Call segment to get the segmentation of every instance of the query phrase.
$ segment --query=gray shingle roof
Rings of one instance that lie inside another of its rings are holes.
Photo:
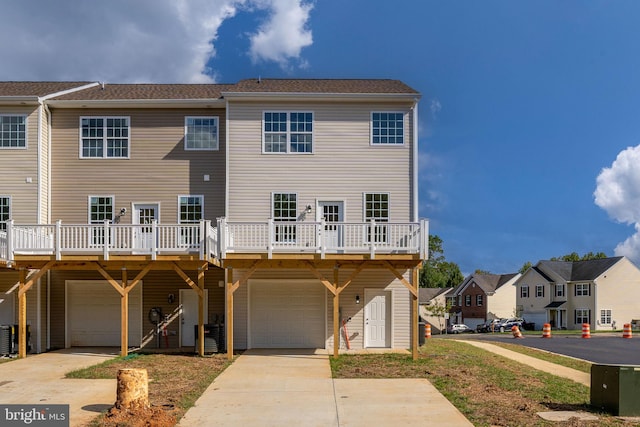
[[[210,84],[114,84],[106,83],[106,84],[75,92],[54,98],[56,100],[80,100],[94,101],[107,100],[111,101],[116,100],[171,100],[218,99],[222,97],[221,92],[227,90],[234,85]]]
[[[18,97],[22,96],[27,97],[42,97],[50,94],[67,90],[83,86],[93,82],[30,82],[4,81],[0,83],[0,97]]]
[[[589,281],[594,280],[624,257],[611,257],[607,258],[573,262],[567,261],[547,261],[549,260],[540,261],[536,266],[536,270],[540,272],[552,272],[558,275],[565,281]]]
[[[248,79],[240,81],[228,91],[235,92],[270,93],[309,93],[354,94],[411,94],[418,95],[418,92],[402,82],[398,80],[382,79]]]
[[[441,294],[447,292],[453,288],[450,287],[448,288],[419,288],[419,303],[426,303]]]

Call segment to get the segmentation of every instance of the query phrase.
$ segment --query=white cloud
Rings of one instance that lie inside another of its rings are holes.
[[[263,23],[256,33],[251,36],[251,44],[250,53],[253,61],[257,62],[261,60],[278,62],[285,69],[288,65],[290,60],[299,58],[302,49],[312,44],[312,32],[307,28],[310,12],[314,5],[298,0],[270,0],[255,3],[269,6],[271,14],[267,22]],[[303,61],[300,66],[307,67],[307,63]]]
[[[623,223],[635,225],[636,233],[623,242],[617,245],[614,251],[616,255],[623,255],[635,262],[640,262],[640,146],[630,147],[620,152],[611,166],[603,169],[597,178],[597,185],[594,193],[595,203],[607,212],[612,219]]]
[[[30,0],[4,0],[0,20],[0,52],[3,64],[0,68],[0,80],[102,80],[110,82],[210,82],[214,80],[215,70],[208,69],[206,64],[216,53],[214,45],[221,24],[255,3],[271,12],[271,20],[265,24],[251,40],[251,55],[283,64],[292,59],[299,60],[300,48],[311,44],[311,33],[306,28],[310,6],[306,6],[295,0],[112,0],[105,2]],[[294,27],[290,31],[279,29],[280,25]]]
[[[431,114],[433,119],[435,120],[436,119],[438,114],[441,110],[442,106],[440,102],[437,98],[433,98],[435,99],[431,100],[430,107]]]

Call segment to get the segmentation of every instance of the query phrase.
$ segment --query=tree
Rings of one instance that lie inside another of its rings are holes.
[[[446,261],[444,255],[442,247],[442,239],[436,235],[429,235],[429,259],[423,265],[420,278],[420,287],[441,288],[456,286],[465,279],[456,263]]]
[[[474,274],[483,275],[487,275],[492,273],[488,271],[480,269],[476,269],[474,273]]]
[[[426,311],[431,315],[438,318],[439,327],[440,331],[441,335],[444,327],[445,314],[449,313],[451,306],[450,302],[443,304],[438,301],[434,301],[431,305],[426,307]]]
[[[520,268],[519,272],[520,274],[524,274],[528,269],[532,267],[532,263],[529,261],[528,261],[523,264],[524,265]]]

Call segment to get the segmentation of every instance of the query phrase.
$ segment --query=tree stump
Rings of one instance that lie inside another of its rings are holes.
[[[150,407],[148,396],[148,375],[146,369],[119,369],[117,375],[117,399],[115,405],[116,408],[130,410],[128,409],[146,408]]]

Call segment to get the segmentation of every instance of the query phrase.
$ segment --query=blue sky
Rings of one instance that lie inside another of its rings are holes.
[[[443,239],[446,259],[458,263],[465,274],[481,268],[498,274],[517,271],[523,264],[569,253],[604,252],[610,255],[625,255],[640,263],[640,96],[640,2],[631,0],[607,1],[413,1],[383,2],[379,0],[193,0],[181,2],[170,0],[114,0],[88,6],[82,1],[6,0],[0,22],[1,39],[14,41],[0,45],[1,80],[104,80],[108,82],[231,82],[252,77],[323,78],[398,78],[420,91],[420,215],[431,220],[431,231]]]

